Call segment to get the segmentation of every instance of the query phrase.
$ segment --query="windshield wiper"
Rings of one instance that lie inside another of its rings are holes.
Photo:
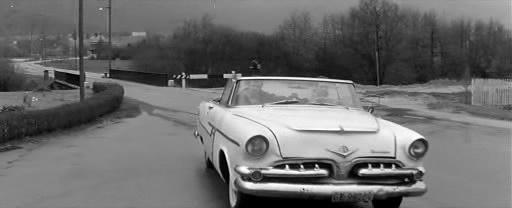
[[[330,103],[321,103],[315,102],[311,102],[306,104],[313,105],[328,106],[338,106],[338,105]]]
[[[306,104],[312,105],[327,106],[337,106],[347,108],[345,109],[350,110],[350,107],[342,105],[335,104],[329,103],[323,103],[311,102]]]
[[[266,103],[262,105],[263,107],[267,105],[274,105],[289,104],[294,104],[299,103],[299,100],[282,100],[278,101],[269,103]]]

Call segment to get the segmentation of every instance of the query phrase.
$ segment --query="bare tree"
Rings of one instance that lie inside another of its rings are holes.
[[[310,13],[294,11],[278,28],[277,35],[281,42],[281,46],[289,53],[289,62],[294,64],[289,67],[295,68],[303,72],[311,70],[314,65],[314,58],[317,42],[317,32],[312,22]]]

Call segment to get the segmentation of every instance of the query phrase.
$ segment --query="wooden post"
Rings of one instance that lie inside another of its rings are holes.
[[[186,76],[185,72],[182,72],[182,88],[186,88]]]
[[[43,78],[44,76],[44,81],[48,81],[49,79],[49,71],[48,70],[44,70],[44,74]]]

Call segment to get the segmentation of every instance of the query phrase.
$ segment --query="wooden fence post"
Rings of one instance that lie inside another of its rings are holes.
[[[186,76],[185,72],[182,72],[182,88],[186,88]]]

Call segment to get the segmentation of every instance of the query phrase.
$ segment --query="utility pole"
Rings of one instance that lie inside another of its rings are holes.
[[[107,18],[108,36],[108,71],[109,75],[112,68],[112,51],[113,53],[112,46],[112,0],[108,0],[108,4],[107,7],[102,7],[98,9],[101,11],[107,9],[108,14]]]
[[[83,28],[83,0],[77,0],[79,1],[78,10],[79,17],[78,18],[78,25],[79,23],[78,29],[79,49],[78,48],[79,63],[80,83],[80,101],[83,101],[85,97],[84,82],[85,82],[84,63],[83,49],[84,47],[84,39],[83,35],[84,33]]]
[[[108,70],[109,75],[112,68],[112,51],[113,53],[112,46],[112,8],[112,0],[108,0],[108,39],[109,45],[108,62],[109,72]]]
[[[377,87],[381,86],[380,85],[380,65],[379,42],[379,28],[380,27],[376,26],[375,37],[375,61],[376,69]]]
[[[32,57],[33,51],[33,34],[34,26],[33,22],[31,22],[30,27],[29,42],[30,43],[29,50],[29,56]]]
[[[380,12],[376,5],[374,9],[375,19],[374,18],[375,24],[375,35],[374,33],[375,39],[375,57],[376,73],[377,85],[375,86],[379,87],[380,85],[380,50],[379,45],[380,39],[379,35],[380,31],[380,16],[379,12]]]
[[[45,41],[46,39],[46,35],[43,33],[40,38],[41,44],[40,48],[41,46],[40,56],[42,61],[44,61],[46,58],[46,53],[45,48],[46,50],[46,45]]]

